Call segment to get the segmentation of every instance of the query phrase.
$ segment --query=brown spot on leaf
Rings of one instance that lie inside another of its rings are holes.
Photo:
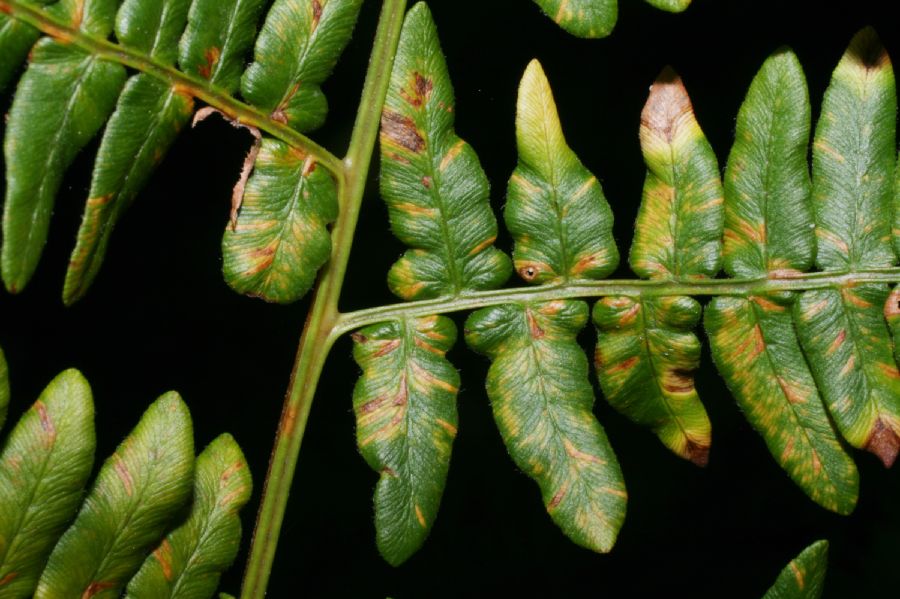
[[[632,356],[618,363],[607,370],[607,374],[610,374],[618,372],[622,372],[630,370],[639,360],[639,356]]]
[[[201,65],[198,70],[202,77],[208,79],[210,78],[213,70],[220,59],[221,51],[218,47],[209,47],[204,53],[205,64]]]
[[[10,572],[3,577],[0,581],[0,588],[8,584],[18,576],[18,572]]]
[[[672,369],[664,379],[661,386],[668,392],[673,393],[687,393],[693,390],[694,384],[692,373],[679,369]]]
[[[122,482],[126,493],[129,497],[133,495],[134,488],[134,484],[132,476],[122,458],[117,455],[115,459],[114,468],[118,476]]]
[[[105,591],[116,587],[118,583],[112,582],[94,581],[86,588],[81,597],[81,599],[89,599]]]
[[[271,119],[282,124],[289,124],[289,119],[286,110],[291,100],[297,93],[301,85],[301,81],[297,81],[291,88],[270,116]]]
[[[529,326],[530,334],[533,339],[540,339],[544,337],[545,332],[539,325],[530,310],[526,310],[526,318]]]
[[[681,79],[673,69],[667,66],[660,74],[652,86],[650,92],[649,97],[641,115],[641,125],[661,135],[669,142],[673,141],[678,125],[684,116],[693,114],[693,108],[689,97]]]
[[[710,447],[708,444],[700,444],[688,438],[685,450],[685,454],[689,461],[700,467],[707,467],[709,459]]]
[[[876,32],[872,27],[867,27],[855,35],[849,47],[848,52],[853,58],[859,61],[861,65],[868,69],[872,70],[881,68],[889,63],[889,57]]]
[[[244,467],[242,462],[238,461],[229,466],[220,476],[220,483],[224,486],[234,474],[240,471]]]
[[[323,12],[323,8],[320,0],[311,0],[312,16],[311,30],[314,31],[318,26]]]
[[[427,176],[423,176],[421,180],[422,185],[427,189],[430,189],[432,185],[432,181],[431,177]]]
[[[397,477],[398,473],[394,470],[391,468],[387,466],[386,466],[381,469],[381,474],[386,474],[393,477]]]
[[[404,89],[401,90],[401,96],[411,105],[416,108],[421,108],[429,99],[433,88],[433,84],[431,80],[423,76],[417,72],[413,72],[413,80],[412,91],[408,92]]]
[[[172,547],[168,540],[164,539],[158,548],[154,550],[153,555],[160,565],[163,575],[167,581],[172,581],[173,576],[172,561]]]
[[[789,564],[793,573],[799,589],[802,590],[805,586],[805,579],[804,574],[797,564],[793,561]]]
[[[552,510],[559,506],[565,496],[567,492],[567,486],[563,486],[557,491],[547,506],[547,510]]]
[[[404,116],[393,111],[385,110],[381,118],[382,135],[391,142],[412,152],[419,153],[425,149],[425,141],[418,131],[415,123],[412,118]]]
[[[359,410],[360,414],[369,414],[374,412],[380,408],[384,404],[386,397],[382,396],[367,402],[362,405]]]
[[[886,468],[890,468],[893,464],[900,449],[900,440],[895,431],[888,426],[879,418],[875,423],[874,427],[864,448],[879,457]]]
[[[44,403],[39,401],[34,404],[34,406],[38,413],[41,427],[51,443],[56,438],[56,431],[55,426],[50,416]]]
[[[889,296],[885,304],[884,309],[885,318],[890,319],[900,317],[900,286],[889,295]]]
[[[420,506],[416,503],[415,508],[416,517],[419,523],[422,528],[427,528],[427,523],[421,510]]]
[[[527,266],[521,267],[518,271],[520,276],[527,282],[531,282],[538,276],[539,272],[537,268],[531,264]]]
[[[392,352],[398,348],[401,344],[401,339],[393,339],[383,344],[377,351],[374,355],[376,357],[381,357],[386,355]]]
[[[359,344],[363,344],[367,343],[368,339],[365,335],[359,332],[355,332],[350,335],[353,341]]]

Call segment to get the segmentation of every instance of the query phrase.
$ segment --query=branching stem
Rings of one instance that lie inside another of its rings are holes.
[[[301,149],[317,157],[320,164],[336,176],[342,176],[345,170],[343,162],[327,150],[304,135],[273,119],[269,114],[236,99],[226,92],[211,85],[208,81],[182,72],[173,67],[158,62],[146,54],[99,37],[89,35],[50,15],[39,6],[26,4],[21,0],[0,0],[0,11],[34,27],[43,33],[60,41],[78,47],[91,54],[112,62],[118,63],[160,79],[187,95],[194,97],[217,109],[235,121],[264,131],[296,148]]]

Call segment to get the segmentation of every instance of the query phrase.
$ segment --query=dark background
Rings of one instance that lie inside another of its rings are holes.
[[[702,470],[673,456],[650,434],[620,417],[600,398],[595,410],[619,456],[630,495],[627,519],[613,553],[597,556],[568,542],[545,514],[536,486],[512,465],[498,436],[483,389],[487,363],[460,344],[449,356],[462,372],[459,433],[441,513],[424,548],[403,567],[392,569],[376,554],[370,499],[376,478],[356,452],[350,397],[357,372],[347,340],[338,343],[327,365],[311,416],[273,576],[270,596],[437,597],[467,596],[760,597],[789,559],[814,540],[827,537],[832,543],[826,598],[897,596],[900,583],[897,553],[900,536],[900,477],[867,454],[856,453],[862,480],[859,507],[851,517],[838,517],[814,505],[782,472],[741,415],[706,354],[696,383],[713,422],[714,442],[709,466]],[[0,293],[0,343],[8,356],[13,390],[12,419],[22,413],[55,374],[71,365],[82,370],[92,383],[97,403],[98,460],[112,452],[152,399],[168,389],[181,391],[193,412],[198,450],[222,431],[232,431],[245,450],[258,486],[245,515],[245,553],[284,392],[309,300],[284,308],[237,296],[222,282],[219,244],[231,190],[250,137],[212,118],[181,137],[152,183],[118,227],[103,271],[87,298],[68,310],[60,302],[63,277],[89,183],[94,145],[72,169],[59,199],[44,260],[30,286],[18,298]],[[637,136],[639,116],[650,83],[666,63],[683,75],[701,124],[723,164],[732,140],[735,114],[755,71],[780,44],[792,45],[806,68],[815,115],[832,70],[856,29],[875,24],[893,56],[900,56],[900,38],[889,0],[841,2],[837,11],[820,2],[773,0],[699,0],[683,15],[669,15],[635,0],[621,0],[619,25],[610,39],[586,41],[568,37],[527,0],[436,0],[431,2],[457,92],[457,130],[479,153],[494,188],[492,198],[499,215],[507,178],[515,165],[514,114],[516,84],[530,58],[539,57],[553,85],[570,145],[601,180],[616,217],[616,235],[622,252],[629,248],[644,172]],[[372,176],[341,306],[352,309],[392,302],[383,278],[402,249],[389,233]],[[313,137],[340,154],[346,148],[380,3],[368,1],[350,48],[325,89],[331,104],[330,123]],[[225,580],[228,591],[238,589],[241,562]],[[589,350],[593,333],[587,330],[582,339]],[[631,276],[623,266],[616,276]]]

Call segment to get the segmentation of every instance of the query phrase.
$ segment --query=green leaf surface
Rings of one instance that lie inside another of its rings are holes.
[[[447,476],[452,448],[458,425],[456,401],[460,380],[457,372],[444,356],[456,341],[456,329],[452,320],[441,315],[372,325],[354,334],[354,357],[364,372],[355,387],[353,401],[357,425],[357,439],[360,451],[372,469],[381,474],[374,498],[378,549],[391,565],[398,565],[410,557],[424,542],[436,518]]]
[[[67,370],[59,375],[50,383],[30,410],[24,414],[7,439],[0,454],[0,598],[31,598],[48,555],[81,503],[83,490],[91,471],[95,447],[94,414],[90,386],[77,370]]]
[[[40,36],[38,30],[22,22],[0,13],[0,92],[4,91],[6,87],[12,80],[25,60],[29,51]]]
[[[768,590],[763,599],[818,599],[822,595],[827,568],[828,541],[820,540],[807,548],[788,564],[780,574],[772,587]]]
[[[223,434],[214,440],[197,458],[195,471],[193,499],[190,513],[185,521],[172,531],[144,562],[142,567],[128,585],[126,597],[130,599],[163,599],[168,598],[189,599],[207,599],[215,594],[221,574],[232,564],[239,549],[241,534],[241,523],[238,513],[251,497],[252,482],[248,466],[239,446],[229,434]]]
[[[325,169],[318,167],[314,157],[277,140],[264,139],[256,161],[255,169],[246,186],[236,226],[226,228],[222,243],[225,279],[235,291],[274,302],[289,303],[301,298],[314,283],[317,271],[329,259],[331,252],[331,238],[327,226],[338,217],[336,182]]]
[[[10,394],[8,372],[8,368],[2,348],[0,348],[0,431],[2,431],[7,416]]]
[[[203,78],[228,93],[233,93],[238,89],[245,66],[245,60],[253,45],[257,31],[256,26],[263,8],[267,5],[266,0],[193,0],[188,15],[188,24],[179,44],[179,66],[186,73]]]
[[[643,155],[648,168],[630,258],[632,269],[641,277],[655,279],[713,277],[720,269],[723,222],[723,192],[716,157],[694,116],[692,104],[681,79],[670,68],[666,68],[653,85],[641,116],[640,138]]]
[[[565,534],[577,544],[598,552],[610,552],[624,519],[627,496],[618,462],[602,428],[592,413],[594,398],[589,380],[587,360],[575,337],[589,319],[587,305],[581,301],[561,300],[545,303],[511,304],[483,309],[471,315],[466,323],[466,341],[473,349],[488,356],[492,360],[487,379],[487,390],[498,427],[510,454],[518,467],[538,483],[547,511]]]
[[[112,111],[118,94],[125,80],[125,69],[120,65],[104,61],[46,37],[37,43],[33,51],[30,65],[20,81],[9,115],[4,144],[7,185],[3,219],[2,273],[7,289],[13,292],[21,291],[33,273],[45,243],[55,196],[67,168],[79,152],[94,136]]]
[[[595,362],[598,379],[607,401],[618,411],[639,424],[651,428],[665,445],[676,454],[701,466],[707,465],[711,439],[711,423],[695,389],[693,373],[700,364],[701,344],[693,330],[700,319],[701,305],[690,297],[672,297],[642,300],[628,297],[606,297],[594,306],[593,318],[598,334]]]
[[[900,286],[896,286],[885,302],[884,311],[885,317],[892,334],[895,359],[896,363],[900,366]]]
[[[504,214],[507,227],[515,240],[514,267],[522,278],[532,283],[565,283],[571,280],[601,279],[612,273],[618,265],[619,255],[612,233],[613,216],[599,182],[584,166],[575,154],[566,144],[550,86],[539,63],[532,60],[526,71],[519,89],[516,125],[519,163],[510,180]]]
[[[774,458],[809,497],[827,509],[843,514],[852,513],[858,494],[859,478],[855,463],[843,448],[831,423],[799,345],[794,328],[791,309],[796,297],[793,293],[780,296],[740,298],[736,297],[715,297],[706,309],[705,322],[715,363],[751,425],[761,434]]]
[[[802,346],[825,403],[838,429],[851,445],[871,451],[890,467],[900,449],[900,377],[884,315],[884,307],[890,291],[886,285],[866,284],[852,287],[804,292],[795,307],[795,321]]]
[[[895,251],[898,257],[900,257],[900,155],[898,155],[897,166],[895,173],[893,207],[894,211],[893,234],[893,239]]]
[[[464,290],[493,289],[503,284],[511,273],[511,263],[507,256],[493,246],[497,233],[497,224],[489,204],[489,184],[473,149],[454,133],[454,104],[453,91],[433,20],[427,5],[421,2],[410,10],[405,19],[381,123],[381,194],[387,204],[393,233],[405,244],[411,247],[392,268],[387,281],[393,293],[408,301],[457,294]]]
[[[190,0],[124,0],[117,14],[115,28],[116,36],[119,43],[149,55],[165,65],[174,64],[178,54],[178,42],[186,25]]]
[[[608,36],[614,29],[618,15],[618,0],[534,0],[546,14],[565,30],[575,36],[585,38],[600,38]]]
[[[137,74],[128,81],[119,99],[117,108],[106,127],[95,164],[89,197],[67,272],[63,295],[65,303],[70,304],[83,296],[98,273],[103,261],[112,231],[117,221],[138,194],[193,112],[193,99],[149,75]]]
[[[327,111],[327,101],[319,85],[328,77],[350,38],[363,0],[277,0],[270,10],[256,42],[254,60],[242,77],[241,92],[247,101],[269,112],[271,118],[300,131],[307,131],[318,127],[324,122]]]
[[[825,95],[813,147],[813,194],[818,246],[817,265],[823,270],[840,270],[891,266],[895,261],[891,238],[893,215],[893,180],[895,175],[897,102],[894,75],[889,57],[874,31],[868,27],[857,34],[835,70]]]
[[[686,10],[690,5],[692,0],[644,0],[649,4],[654,7],[664,11],[676,13]]]
[[[36,599],[56,599],[62,597],[90,597],[95,599],[119,597],[125,586],[191,496],[194,460],[191,419],[186,406],[175,392],[161,397],[150,406],[135,429],[104,464],[75,521],[63,535],[50,557],[35,594]]]
[[[734,143],[728,161],[725,178],[725,211],[724,266],[729,276],[746,278],[804,272],[814,264],[815,239],[811,200],[811,185],[807,161],[810,131],[810,106],[804,73],[794,53],[782,48],[767,60],[753,81],[738,116]]]
[[[104,38],[112,32],[119,0],[59,0],[46,9],[50,15],[66,23],[72,28],[93,36]]]

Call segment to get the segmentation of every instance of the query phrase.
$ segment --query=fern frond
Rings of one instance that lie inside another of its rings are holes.
[[[7,81],[41,31],[49,35],[36,43],[15,94],[6,133],[7,195],[4,209],[2,261],[3,278],[10,292],[20,292],[33,274],[45,243],[54,199],[65,172],[79,152],[107,123],[94,168],[90,193],[66,277],[63,297],[70,304],[84,295],[100,269],[115,224],[140,191],[194,111],[196,97],[241,124],[266,130],[277,138],[262,140],[269,149],[280,144],[302,158],[305,175],[324,165],[317,178],[328,182],[297,186],[297,193],[283,193],[295,181],[264,187],[265,174],[246,185],[254,194],[246,214],[238,210],[244,197],[246,177],[255,166],[252,152],[234,194],[234,220],[222,243],[226,258],[225,280],[236,290],[272,301],[287,302],[302,298],[330,254],[330,238],[325,227],[334,217],[334,189],[343,175],[343,163],[300,134],[322,124],[328,107],[319,85],[327,78],[351,36],[362,0],[278,0],[273,4],[257,38],[256,25],[265,4],[262,0],[137,0],[39,3],[5,0],[0,30],[0,85]],[[283,227],[283,212],[311,233],[303,236],[297,226]],[[244,59],[255,42],[254,60],[245,71]],[[239,87],[246,105],[232,97]],[[263,172],[272,169],[272,161],[259,164]],[[129,77],[126,66],[139,71]],[[106,40],[114,32],[116,43]]]
[[[10,433],[0,452],[0,595],[5,597],[120,596],[128,583],[129,597],[212,597],[221,573],[232,564],[240,539],[240,522],[235,513],[247,503],[252,483],[242,453],[232,438],[224,434],[197,458],[195,473],[191,421],[187,408],[175,392],[163,396],[150,406],[135,429],[104,464],[90,493],[84,498],[82,493],[92,469],[95,448],[94,409],[89,384],[77,370],[67,370],[55,378]],[[188,519],[179,519],[190,503]]]
[[[707,463],[712,430],[692,373],[700,366],[701,344],[695,332],[704,307],[692,296],[715,295],[704,312],[714,361],[749,422],[763,438],[775,460],[812,500],[831,511],[848,515],[856,505],[860,476],[838,433],[854,446],[868,448],[889,464],[897,452],[898,349],[890,334],[900,334],[900,292],[887,286],[898,281],[892,236],[897,176],[894,122],[897,110],[891,63],[876,36],[868,30],[857,35],[839,66],[827,93],[814,145],[813,179],[807,165],[811,108],[801,65],[789,49],[777,50],[754,79],[739,115],[723,187],[716,157],[696,118],[683,81],[671,69],[664,70],[651,89],[640,126],[641,147],[648,170],[629,260],[640,281],[607,281],[603,279],[617,266],[618,251],[611,235],[612,215],[596,179],[566,144],[551,91],[538,62],[530,63],[521,85],[517,113],[518,166],[509,181],[505,219],[514,241],[515,271],[527,282],[543,286],[497,291],[452,283],[460,266],[446,235],[455,222],[471,222],[472,246],[494,222],[481,203],[442,219],[453,188],[435,184],[428,123],[417,111],[450,104],[438,86],[441,81],[422,74],[424,64],[440,59],[429,20],[427,34],[413,38],[410,24],[427,12],[420,4],[409,15],[382,124],[383,191],[396,233],[417,248],[398,264],[406,264],[436,254],[428,269],[405,268],[399,291],[396,265],[388,285],[411,304],[369,309],[339,317],[340,330],[352,330],[355,323],[384,323],[365,330],[395,330],[384,352],[397,350],[399,324],[421,316],[479,308],[466,322],[466,342],[492,360],[486,384],[499,430],[516,465],[538,482],[548,511],[570,539],[597,551],[609,551],[625,514],[625,489],[613,450],[592,413],[593,396],[586,378],[588,365],[575,337],[586,322],[587,306],[576,298],[601,296],[592,313],[598,336],[595,359],[599,384],[609,403],[628,418],[653,430],[673,452],[701,465]],[[403,542],[401,530],[379,524],[379,546]],[[393,396],[386,388],[365,395],[368,405],[387,405]],[[446,465],[425,467],[416,476],[444,479]],[[391,446],[403,447],[403,427],[390,426]],[[422,380],[447,381],[428,368],[415,372]],[[716,278],[722,266],[729,278]],[[364,361],[364,380],[372,374]]]

